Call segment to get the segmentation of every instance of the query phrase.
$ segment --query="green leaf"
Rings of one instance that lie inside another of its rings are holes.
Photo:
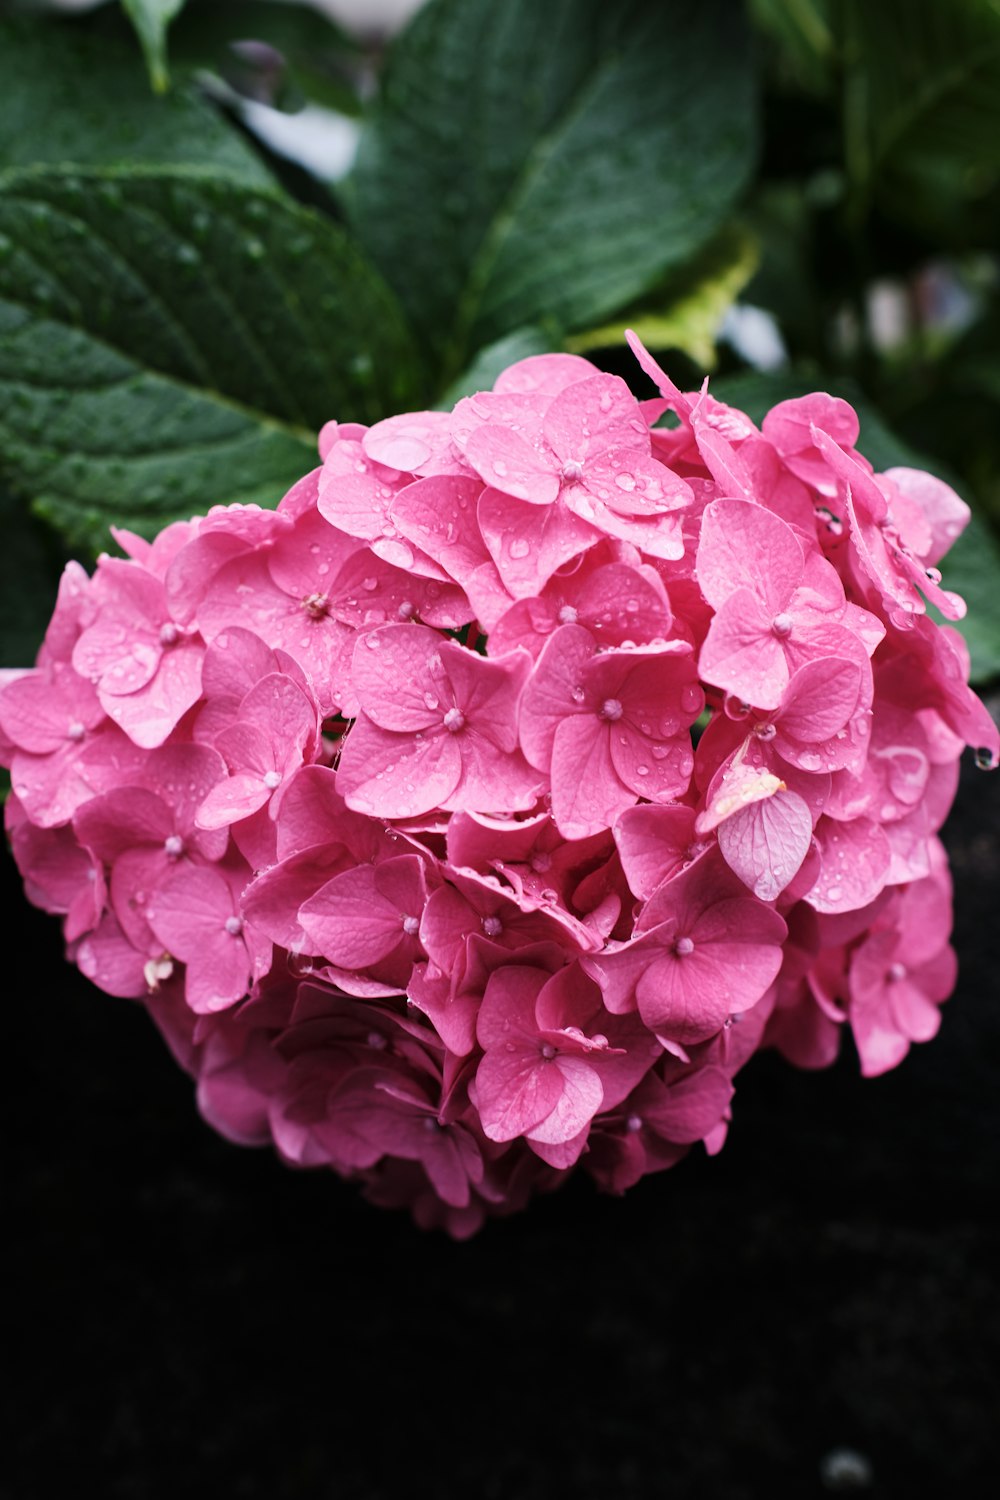
[[[711,370],[716,362],[716,339],[725,314],[758,268],[759,252],[755,237],[737,226],[728,226],[683,269],[669,278],[663,286],[617,319],[568,339],[567,348],[583,353],[602,347],[621,347],[626,329],[632,327],[646,346],[654,350],[676,349],[686,354],[702,369]]]
[[[1000,8],[990,0],[842,0],[847,166],[854,189],[863,205],[873,201],[910,222],[928,220],[945,227],[953,205],[964,199],[979,199],[1000,185]]]
[[[338,227],[282,197],[190,172],[105,172],[11,174],[0,180],[0,472],[76,545],[101,546],[110,522],[147,532],[220,502],[276,503],[287,486],[316,463],[314,433],[327,418],[370,421],[410,405],[416,389],[410,336],[392,296]]]
[[[441,397],[438,403],[439,409],[450,410],[462,398],[478,392],[491,390],[499,374],[510,365],[525,358],[561,349],[564,345],[555,330],[549,331],[537,326],[531,326],[514,331],[479,351],[469,366]]]
[[[25,511],[25,506],[0,484],[0,520],[4,541],[0,554],[0,667],[25,667],[33,663],[50,617],[59,567],[52,553],[51,539],[37,520]]]
[[[478,349],[518,328],[550,318],[570,331],[594,324],[642,293],[706,242],[725,217],[748,178],[755,152],[755,88],[742,8],[735,0],[546,0],[432,0],[398,41],[388,61],[381,96],[362,140],[346,203],[353,222],[449,380]]]
[[[969,647],[972,664],[971,681],[982,684],[1000,674],[1000,547],[988,525],[974,512],[968,527],[948,553],[943,564],[945,586],[962,595],[968,606],[968,615],[956,624]],[[961,493],[961,482],[933,457],[916,450],[896,436],[851,382],[828,382],[822,387],[852,403],[860,419],[859,449],[879,472],[898,465],[918,468],[934,473]],[[772,375],[748,374],[725,378],[712,383],[712,394],[747,413],[758,425],[773,404],[817,390],[817,381],[788,372]]]
[[[187,0],[122,0],[123,9],[132,23],[139,38],[146,61],[150,82],[155,92],[164,93],[169,83],[167,60],[166,37],[169,24],[183,7]]]
[[[100,17],[101,24],[75,19],[0,20],[0,169],[71,162],[82,165],[155,165],[177,163],[209,167],[231,178],[263,184],[272,181],[258,157],[192,86],[179,87],[162,97],[155,97],[136,63],[133,44],[123,30],[113,32]]]

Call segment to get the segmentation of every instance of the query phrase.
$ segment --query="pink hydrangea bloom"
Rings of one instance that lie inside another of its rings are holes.
[[[660,394],[645,402],[577,355],[524,359],[451,412],[398,413],[370,427],[329,421],[320,433],[320,460],[272,510],[224,505],[149,539],[116,532],[124,557],[100,559],[93,579],[71,563],[35,666],[0,674],[0,752],[13,771],[6,826],[30,899],[60,918],[69,958],[104,991],[145,1005],[196,1086],[203,1116],[233,1142],[271,1146],[296,1167],[326,1166],[357,1181],[374,1204],[408,1206],[419,1224],[463,1237],[580,1170],[613,1193],[727,1138],[736,1074],[765,1045],[804,1067],[828,1066],[851,1036],[865,1075],[879,1074],[936,1031],[955,976],[948,869],[939,839],[965,744],[985,766],[1000,758],[1000,733],[969,686],[964,640],[926,612],[964,613],[938,572],[969,511],[945,483],[907,467],[875,474],[850,405],[822,393],[779,404],[758,426],[707,392],[682,393],[631,335],[629,343]]]

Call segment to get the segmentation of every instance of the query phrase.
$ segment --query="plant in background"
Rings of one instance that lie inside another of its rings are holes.
[[[1000,669],[996,542],[947,481],[949,463],[991,503],[998,465],[989,401],[995,323],[1000,21],[985,0],[910,6],[685,4],[432,0],[381,60],[308,9],[190,2],[129,5],[158,88],[170,90],[151,95],[116,5],[75,20],[0,20],[0,501],[17,526],[2,560],[5,658],[0,724],[12,770],[9,833],[32,900],[62,915],[71,957],[106,990],[145,1002],[198,1082],[202,1110],[228,1134],[363,1178],[371,1195],[463,1234],[580,1165],[615,1190],[725,1133],[734,1072],[763,1044],[811,1067],[832,1061],[847,1023],[867,1074],[881,1071],[934,1031],[954,978],[947,869],[938,839],[963,743],[995,760],[997,731],[968,685]],[[256,138],[242,96],[290,107],[318,98],[360,132],[354,169],[334,184],[292,167]],[[637,398],[619,336],[629,321],[672,373],[632,342],[659,395]],[[45,630],[63,545],[94,553],[113,539],[92,578],[71,562]],[[769,331],[771,356],[753,355],[731,303],[740,294]],[[872,399],[939,457],[918,456],[879,422]],[[928,311],[928,288],[948,289],[959,314]],[[893,338],[878,311],[910,308]],[[777,372],[742,369],[739,349]]]

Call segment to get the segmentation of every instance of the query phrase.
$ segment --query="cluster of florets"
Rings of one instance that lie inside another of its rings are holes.
[[[726,1135],[735,1073],[758,1047],[772,1045],[806,1068],[829,1064],[849,1027],[865,1074],[881,1073],[934,1031],[954,980],[948,871],[937,833],[952,800],[964,744],[995,762],[998,732],[972,691],[962,637],[928,617],[925,600],[954,620],[965,606],[941,586],[937,564],[969,515],[947,484],[908,468],[877,475],[855,448],[859,423],[846,402],[819,394],[775,406],[761,427],[706,394],[682,395],[638,344],[632,346],[662,395],[639,402],[622,380],[568,354],[525,359],[454,409],[323,429],[320,466],[270,511],[236,505],[166,528],[152,543],[118,532],[123,558],[101,557],[94,578],[70,564],[36,668],[10,675],[0,694],[0,726],[13,775],[7,828],[32,901],[62,916],[70,957],[104,991],[144,1001],[197,1084],[201,1111],[226,1136],[361,1180],[370,1197],[462,1235],[581,1166],[612,1192],[677,1161],[698,1141],[715,1153]]]

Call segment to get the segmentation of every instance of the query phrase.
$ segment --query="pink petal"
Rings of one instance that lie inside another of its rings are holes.
[[[812,818],[806,803],[793,792],[785,790],[743,809],[722,823],[718,832],[719,847],[728,865],[761,900],[773,901],[791,883],[809,852],[812,840]]]
[[[884,887],[890,860],[888,843],[880,827],[866,818],[859,818],[849,822],[838,822],[822,817],[815,831],[822,859],[820,877],[804,898],[815,910],[826,913],[844,912],[863,907],[875,898]]]
[[[537,1130],[559,1105],[566,1086],[565,1076],[552,1060],[543,1059],[537,1044],[513,1041],[484,1055],[476,1075],[476,1089],[481,1125],[488,1138],[497,1141],[512,1140],[530,1130]],[[587,1069],[599,1089],[597,1077]],[[585,1101],[588,1096],[584,1090],[580,1090]]]
[[[763,507],[743,500],[725,499],[713,502],[704,510],[697,556],[697,578],[704,597],[718,611],[737,590],[748,590],[758,600],[761,611],[770,618],[783,610],[802,577],[804,562],[802,549],[790,527]]]
[[[347,735],[337,771],[337,785],[349,808],[378,817],[399,818],[415,817],[443,804],[458,785],[462,771],[462,758],[455,736],[445,730],[428,734],[422,739],[382,729],[361,713]]]

